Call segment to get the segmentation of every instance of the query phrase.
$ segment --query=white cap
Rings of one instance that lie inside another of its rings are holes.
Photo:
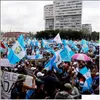
[[[99,72],[97,72],[96,75],[99,75]]]
[[[77,63],[78,62],[74,62],[73,65],[76,65]]]
[[[37,68],[35,67],[31,67],[31,70],[35,70]]]
[[[43,76],[45,75],[41,72],[38,72],[37,75],[37,77]]]
[[[18,69],[19,68],[22,66],[18,65]]]

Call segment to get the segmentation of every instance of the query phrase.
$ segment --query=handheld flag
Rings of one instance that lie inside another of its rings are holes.
[[[83,92],[86,90],[90,90],[92,87],[92,78],[90,72],[87,68],[88,67],[85,67],[81,69],[80,72],[85,78],[85,80],[82,91]]]
[[[44,68],[47,70],[51,70],[53,65],[54,60],[55,62],[56,56],[53,56],[50,61],[46,64]]]
[[[55,42],[58,43],[62,43],[59,33],[58,33],[54,39]]]
[[[24,40],[23,35],[21,35],[11,49],[7,49],[9,50],[8,56],[7,56],[10,63],[12,64],[16,64],[18,62],[26,55],[25,44]]]

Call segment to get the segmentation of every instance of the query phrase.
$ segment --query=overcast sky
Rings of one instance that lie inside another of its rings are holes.
[[[52,4],[54,2],[52,1],[1,1],[1,30],[4,31],[23,31],[30,32],[28,31],[34,32],[42,30],[46,29],[45,28],[44,13],[43,9],[44,11],[44,5],[48,4]],[[84,1],[83,4],[83,11],[82,22],[83,24],[86,23],[92,24],[92,30],[95,31],[100,31],[100,22],[99,24],[100,18],[100,1]]]

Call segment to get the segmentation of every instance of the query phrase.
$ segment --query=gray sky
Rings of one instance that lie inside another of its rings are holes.
[[[23,31],[30,32],[28,31],[34,32],[42,30],[46,29],[45,28],[44,13],[43,9],[44,11],[44,5],[48,4],[52,4],[54,2],[52,1],[1,1],[1,30],[4,31]],[[100,22],[99,24],[100,18],[100,13],[99,9],[100,5],[100,1],[84,1],[83,4],[83,11],[82,22],[83,24],[87,23],[92,24],[92,30],[95,31],[100,31]]]

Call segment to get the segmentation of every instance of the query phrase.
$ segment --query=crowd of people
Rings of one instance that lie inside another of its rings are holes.
[[[14,87],[12,90],[11,95],[11,99],[26,99],[24,98],[33,99],[73,99],[71,100],[77,99],[81,99],[81,95],[84,94],[96,95],[99,94],[99,46],[95,46],[96,50],[94,52],[91,45],[89,48],[89,51],[85,54],[88,55],[90,58],[91,56],[92,61],[86,61],[71,59],[71,61],[62,61],[57,67],[63,72],[59,73],[55,70],[53,66],[51,70],[46,70],[44,67],[45,65],[50,59],[53,55],[52,53],[46,52],[42,52],[44,48],[40,49],[41,53],[43,56],[44,57],[40,60],[30,60],[25,57],[19,62],[18,62],[14,68],[8,67],[1,67],[1,70],[4,71],[12,72],[22,74],[20,75],[19,75]],[[84,77],[78,72],[85,67],[89,70],[92,78],[92,81],[91,88],[87,90],[83,91],[82,90],[83,87],[80,85],[85,83],[84,82]],[[24,83],[25,79],[25,76],[23,75],[29,75],[33,77],[33,81],[32,86],[29,86]],[[36,51],[38,49],[34,48],[34,52],[32,52],[32,48],[33,47],[29,46],[27,48],[27,55],[33,55]],[[81,47],[82,46],[78,44],[77,47],[79,48],[79,52],[74,50],[75,53],[80,53]],[[31,95],[28,96],[28,90],[32,90],[33,91]],[[2,55],[2,58],[6,58],[6,54]],[[57,46],[53,49],[56,51],[57,50]],[[14,90],[17,88],[17,91]],[[26,70],[30,70],[29,72]],[[83,83],[81,83],[82,81]]]

